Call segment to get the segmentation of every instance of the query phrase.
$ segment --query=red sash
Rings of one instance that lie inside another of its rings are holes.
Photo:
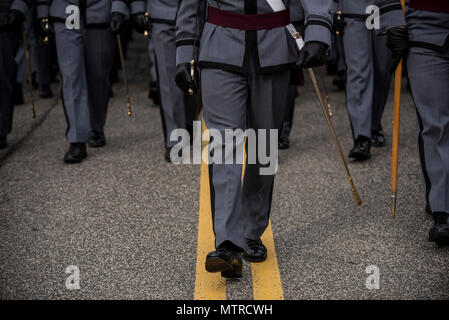
[[[290,10],[288,9],[281,11],[263,14],[241,14],[233,12],[221,10],[214,7],[208,6],[208,13],[207,22],[224,27],[233,28],[243,30],[258,30],[271,29],[285,26],[290,24]]]
[[[449,13],[449,0],[410,0],[409,7],[412,8],[420,10],[436,12],[443,13]]]

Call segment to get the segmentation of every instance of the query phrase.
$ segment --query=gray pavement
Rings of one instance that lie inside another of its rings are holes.
[[[60,98],[37,101],[38,118],[31,121],[29,104],[16,108],[13,133],[10,137],[10,149],[0,152],[0,299],[192,299],[194,292],[200,170],[198,165],[169,166],[163,159],[164,149],[159,109],[153,107],[147,97],[147,64],[143,38],[132,44],[128,62],[134,117],[127,118],[123,87],[119,84],[115,85],[106,127],[107,147],[98,150],[88,149],[88,160],[79,165],[65,165],[62,160],[68,145],[64,138],[65,122]],[[415,135],[415,111],[410,95],[404,91],[402,110],[398,216],[393,222],[389,210],[389,193],[391,146],[373,150],[373,160],[362,163],[350,163],[350,168],[364,203],[361,208],[356,208],[328,130],[311,87],[308,83],[301,91],[297,102],[291,149],[280,153],[280,167],[275,189],[272,217],[273,230],[285,299],[449,299],[449,248],[438,248],[426,239],[433,220],[424,213],[424,201]],[[342,92],[334,92],[330,84],[331,78],[326,77],[334,108],[334,122],[346,154],[353,145]],[[250,267],[246,264],[243,279],[227,283],[228,299],[252,299]],[[74,264],[80,268],[80,290],[67,291],[65,268]],[[380,268],[380,290],[367,290],[365,268],[374,264]],[[390,98],[384,120],[384,128],[391,143],[392,102]]]

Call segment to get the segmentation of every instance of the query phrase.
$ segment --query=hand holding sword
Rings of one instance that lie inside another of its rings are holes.
[[[298,65],[300,65],[307,69],[311,79],[321,107],[324,116],[326,120],[331,133],[346,174],[348,182],[350,186],[357,205],[360,206],[362,202],[356,188],[348,167],[338,138],[327,108],[325,103],[314,72],[311,68],[315,66],[319,66],[323,64],[327,53],[328,48],[324,47],[322,43],[318,42],[308,42],[306,45],[300,34],[291,23],[285,27],[295,40],[300,52],[298,61]],[[279,0],[266,0],[274,12],[286,9],[284,3]]]

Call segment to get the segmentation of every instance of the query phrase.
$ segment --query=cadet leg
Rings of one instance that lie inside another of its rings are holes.
[[[203,108],[205,124],[211,130],[218,130],[224,139],[224,129],[246,129],[246,109],[248,97],[247,77],[226,71],[211,69],[202,69],[201,73]],[[214,164],[209,165],[209,173],[214,233],[216,248],[228,240],[240,248],[244,248],[243,222],[241,208],[241,186],[242,164]],[[231,147],[234,151],[238,146],[242,152],[243,145],[236,146],[234,142]],[[220,149],[224,155],[225,146],[223,143]]]
[[[345,19],[347,24],[344,30],[343,40],[347,70],[346,101],[355,140],[361,136],[371,138],[372,107],[373,95],[373,81],[374,77],[373,73],[372,52],[372,32],[367,29],[363,20],[351,19]]]
[[[18,35],[12,32],[0,31],[0,106],[0,139],[6,139],[6,137],[11,131],[12,127],[13,109],[13,94],[15,79],[15,66],[14,59],[18,46]],[[0,141],[0,146],[6,147],[6,140],[4,142]]]
[[[372,132],[374,135],[382,131],[382,127],[381,122],[390,87],[392,75],[391,71],[392,63],[392,56],[391,52],[386,45],[386,35],[377,35],[373,34],[374,68],[374,93],[372,107],[373,107],[372,116]]]
[[[165,131],[165,142],[166,148],[170,148],[175,145],[178,141],[170,141],[170,135],[172,131],[181,128],[185,128],[185,113],[184,94],[177,86],[175,82],[176,68],[176,55],[175,32],[175,26],[167,24],[153,23],[152,38],[154,44],[157,66],[159,86],[161,97],[161,108]]]
[[[82,33],[79,31],[66,29],[65,23],[55,23],[55,34],[59,65],[62,78],[62,84],[63,104],[68,126],[66,137],[70,143],[86,143],[88,139],[90,130],[88,103],[88,98],[86,70],[84,55],[84,42]]]
[[[286,109],[285,114],[280,132],[279,141],[279,149],[288,149],[289,145],[289,138],[292,128],[294,113],[295,102],[297,95],[297,87],[294,85],[289,85],[288,90],[286,101]]]
[[[408,68],[410,83],[418,114],[418,141],[427,200],[432,212],[444,212],[449,214],[449,97],[447,93],[449,86],[449,53],[441,54],[422,48],[412,48],[408,57]]]
[[[107,114],[110,94],[110,74],[113,63],[113,41],[112,34],[108,28],[90,28],[86,30],[84,38],[87,82],[89,102],[90,122],[92,130],[99,133],[103,133]]]
[[[242,213],[244,217],[245,233],[246,240],[258,240],[268,226],[274,182],[275,170],[277,163],[277,136],[274,142],[270,137],[270,129],[280,130],[284,116],[290,75],[290,71],[283,71],[265,75],[261,74],[256,74],[254,67],[251,72],[250,85],[250,100],[248,113],[248,127],[257,130],[266,130],[266,139],[261,141],[257,137],[257,151],[261,142],[266,146],[266,154],[274,155],[275,163],[261,164],[258,156],[257,163],[253,164],[248,163],[245,170],[243,189],[243,200]],[[271,166],[272,170],[267,170],[268,172],[261,174],[261,170],[266,169]],[[249,144],[247,148],[252,148]]]

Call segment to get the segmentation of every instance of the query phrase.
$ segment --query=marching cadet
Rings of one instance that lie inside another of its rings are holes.
[[[417,135],[428,211],[433,214],[435,222],[429,233],[429,240],[442,244],[449,244],[449,96],[448,92],[449,86],[449,2],[444,0],[410,0],[406,15],[406,23],[401,10],[396,10],[395,16],[401,27],[391,28],[388,32],[388,46],[392,50],[394,65],[398,63],[402,57],[407,57],[407,70],[413,98],[417,109]]]
[[[16,80],[16,69],[14,60],[18,49],[22,25],[30,9],[30,5],[35,1],[13,0],[4,0],[0,2],[0,93],[0,149],[7,148],[7,135],[11,132],[12,126],[14,99],[14,87]]]
[[[377,34],[375,28],[369,29],[366,24],[369,14],[366,13],[368,6],[376,4],[377,0],[338,0],[340,14],[335,15],[337,20],[344,20],[343,39],[344,51],[347,69],[346,98],[347,108],[350,118],[354,141],[354,146],[348,156],[357,160],[365,160],[371,157],[371,146],[385,146],[385,140],[381,124],[381,120],[388,95],[391,79],[391,54],[386,45],[386,36]]]
[[[252,0],[239,1],[229,0],[182,0],[180,4],[177,20],[177,84],[185,92],[198,92],[200,74],[204,120],[208,128],[223,133],[227,129],[280,130],[284,115],[291,69],[296,63],[305,68],[323,65],[329,49],[332,23],[330,10],[331,0],[301,0],[305,13],[305,46],[298,56],[295,41],[285,28],[290,22],[289,9],[274,13],[268,2]],[[246,163],[242,186],[242,165],[212,163],[209,167],[212,212],[216,251],[209,253],[204,266],[208,272],[222,272],[222,277],[237,278],[242,276],[242,250],[247,261],[261,262],[267,258],[267,251],[260,238],[268,225],[274,184],[274,174],[262,175],[260,171],[267,168],[258,159],[256,163]],[[221,141],[213,141],[217,146],[212,151],[220,150],[225,154],[225,144]],[[277,135],[274,142],[268,137],[259,143],[277,146]],[[289,8],[290,0],[276,2]],[[192,71],[191,60],[199,69]],[[238,144],[234,141],[232,145],[235,153]]]
[[[302,70],[299,68],[293,72],[295,72],[295,74],[292,73],[291,81],[289,87],[287,98],[285,114],[279,136],[279,149],[289,149],[290,145],[289,137],[292,129],[295,105],[295,101],[298,96],[298,92],[297,85],[303,85]],[[301,0],[291,0],[290,8],[291,22],[295,27],[299,31],[303,34],[304,28],[304,10],[301,4]]]
[[[185,95],[177,86],[175,81],[176,69],[176,39],[175,28],[178,4],[178,0],[147,0],[147,7],[151,23],[151,37],[148,50],[150,55],[153,48],[154,52],[154,59],[157,75],[156,79],[158,84],[162,125],[164,132],[165,145],[166,149],[165,154],[165,160],[171,162],[170,152],[173,147],[177,142],[170,139],[170,133],[177,129],[190,129],[196,110],[194,99]],[[158,97],[156,95],[156,102]]]
[[[123,0],[79,0],[74,8],[72,0],[50,1],[46,3],[38,2],[37,7],[39,19],[48,18],[53,24],[59,64],[62,80],[62,87],[63,105],[68,126],[66,134],[70,147],[64,158],[65,163],[79,163],[87,157],[86,142],[91,147],[103,147],[106,143],[104,130],[110,94],[110,72],[112,67],[113,35],[109,27],[115,32],[119,31],[125,18],[129,16],[128,4]],[[132,11],[136,5],[136,1],[130,3]]]

